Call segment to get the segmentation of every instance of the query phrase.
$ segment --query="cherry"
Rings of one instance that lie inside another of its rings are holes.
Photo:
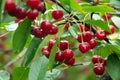
[[[50,52],[50,48],[49,50],[48,46],[44,46],[42,49],[42,54],[49,58]]]
[[[104,61],[104,60],[101,56],[95,55],[93,56],[92,57],[92,63],[94,64],[99,63],[103,63]]]
[[[102,75],[104,73],[105,69],[106,68],[102,65],[104,64],[98,63],[97,62],[94,66],[93,70],[96,75]]]
[[[27,5],[31,7],[32,8],[37,8],[40,2],[40,0],[27,0]]]
[[[27,15],[27,13],[25,9],[23,8],[17,8],[16,13],[16,15],[15,16],[19,19],[24,19]]]
[[[67,65],[73,65],[75,62],[75,58],[73,57],[71,59],[67,59],[63,62]]]
[[[68,22],[67,24],[64,25],[64,29],[67,30],[68,30],[69,26]]]
[[[42,21],[40,26],[41,28],[41,30],[42,28],[44,32],[45,31],[48,35],[52,29],[53,25],[52,22],[48,21],[49,20],[45,20],[43,21]]]
[[[48,44],[49,49],[52,49],[53,45],[54,45],[55,41],[54,39],[51,39]]]
[[[62,62],[64,59],[62,55],[62,53],[63,52],[60,51],[56,52],[55,59],[57,61],[58,61]]]
[[[16,9],[16,5],[14,1],[13,3],[13,0],[6,0],[5,5],[5,10],[9,12],[11,12],[15,10]]]
[[[88,42],[84,42],[79,45],[79,50],[83,53],[85,53],[89,51],[90,50],[90,46]]]
[[[83,24],[80,24],[79,27],[80,31],[84,31],[82,30],[86,31],[90,31],[89,28],[88,29],[85,25],[84,27]]]
[[[52,13],[52,17],[56,20],[58,20],[62,18],[63,16],[63,11],[61,10],[53,10]]]
[[[67,40],[61,40],[58,45],[59,49],[62,51],[66,49],[68,49],[69,44]]]
[[[41,38],[46,36],[47,34],[41,29],[37,27],[33,29],[33,33],[35,36],[36,37]]]
[[[45,7],[43,2],[40,2],[37,8],[38,11],[44,12]]]
[[[91,50],[92,49],[95,48],[97,43],[96,40],[92,39],[88,42],[90,45]]]
[[[92,38],[92,33],[89,31],[85,31],[87,32],[83,32],[82,37],[83,37],[83,41],[86,42],[90,41]]]
[[[52,35],[53,34],[54,35],[55,33],[56,35],[58,31],[58,27],[55,25],[53,25],[52,28],[49,33],[50,34]]]
[[[27,13],[27,17],[32,20],[36,19],[36,17],[37,17],[39,13],[38,14],[38,10],[34,9],[35,10],[29,10]]]
[[[82,34],[80,33],[79,32],[77,38],[78,42],[82,42],[82,37],[81,39]]]
[[[70,59],[74,56],[74,52],[72,50],[68,49],[67,49],[63,51],[62,55],[64,59]]]
[[[111,34],[113,34],[115,30],[115,29],[114,25],[109,25],[110,31],[112,32],[105,31],[106,35],[113,33]]]
[[[95,35],[96,35],[96,37],[100,40],[102,40],[106,38],[106,34],[104,30],[101,30],[97,31]]]
[[[111,17],[111,15],[109,14],[105,14],[101,17],[105,20],[107,20],[108,18],[108,21]]]

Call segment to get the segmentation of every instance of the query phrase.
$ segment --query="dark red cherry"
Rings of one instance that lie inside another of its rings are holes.
[[[54,45],[55,41],[54,39],[51,39],[48,44],[49,49],[52,49],[53,45]]]
[[[32,8],[37,8],[40,3],[40,0],[27,0],[27,5]]]
[[[101,17],[105,20],[107,20],[108,18],[108,21],[111,17],[111,15],[109,14],[105,14]]]
[[[6,0],[5,5],[5,9],[6,11],[11,12],[15,10],[16,9],[16,5],[14,1],[12,0]]]
[[[64,29],[67,30],[68,30],[69,26],[68,22],[67,24],[64,25]]]
[[[60,51],[56,52],[55,56],[55,60],[58,61],[62,62],[64,59],[62,55],[62,53],[63,52]]]
[[[52,17],[56,20],[58,20],[62,18],[63,16],[63,11],[61,10],[53,10],[52,13]]]
[[[38,18],[39,12],[38,14],[38,10],[34,9],[35,10],[29,10],[27,13],[27,17],[32,20],[36,19],[37,16]]]
[[[82,24],[80,24],[79,27],[80,31],[84,31],[82,30],[86,31],[90,31],[89,28],[88,28]]]
[[[73,57],[70,59],[66,59],[64,62],[65,64],[70,66],[74,64],[75,62],[75,58]]]
[[[17,17],[19,19],[24,19],[27,15],[27,13],[25,9],[23,8],[17,8],[16,14],[15,17]]]
[[[88,42],[84,42],[79,45],[79,50],[83,53],[85,53],[89,51],[90,50],[90,46]]]
[[[53,35],[58,33],[58,27],[55,25],[53,25],[51,31],[50,29],[50,33],[49,34]]]
[[[90,44],[90,48],[92,49],[95,48],[97,43],[95,39],[91,39],[88,43]]]
[[[89,31],[84,32],[82,33],[83,41],[86,42],[90,41],[92,38],[92,33]]]
[[[104,60],[101,56],[95,55],[93,56],[92,57],[92,63],[94,64],[99,63],[103,63],[104,61]]]
[[[74,56],[74,52],[72,50],[68,49],[67,49],[63,51],[62,55],[64,59],[70,59]]]
[[[44,32],[45,31],[48,35],[52,29],[53,25],[52,22],[48,21],[49,20],[45,20],[43,21],[42,21],[40,26],[41,28],[41,30],[42,28]]]
[[[105,69],[106,68],[102,65],[104,64],[98,63],[97,62],[94,66],[93,70],[96,75],[102,75],[104,73]]]
[[[62,51],[66,49],[68,49],[69,45],[68,41],[66,40],[61,40],[58,45],[59,49]]]
[[[104,30],[101,30],[97,31],[95,35],[96,35],[96,37],[100,40],[102,40],[106,38],[106,34]]]
[[[46,36],[47,34],[41,29],[37,27],[33,29],[33,33],[35,36],[36,37],[41,38]]]
[[[44,12],[45,7],[43,2],[40,2],[37,8],[38,11]]]
[[[77,38],[78,42],[80,42],[81,44],[82,40],[82,36],[81,38],[82,34],[80,33],[79,32]]]

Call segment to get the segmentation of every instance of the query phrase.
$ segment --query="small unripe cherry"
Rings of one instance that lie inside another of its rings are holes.
[[[66,40],[61,40],[58,45],[59,49],[62,51],[66,49],[68,49],[69,45],[68,41]]]
[[[96,35],[96,37],[100,40],[102,40],[106,38],[106,34],[104,30],[101,30],[97,31],[95,35]]]
[[[52,13],[52,17],[56,20],[58,20],[62,18],[63,16],[63,11],[61,10],[53,10]]]
[[[70,59],[66,59],[64,62],[65,64],[70,66],[74,64],[75,62],[75,58],[73,57]]]
[[[96,75],[102,75],[104,73],[105,69],[106,68],[102,65],[104,64],[98,63],[97,62],[94,66],[93,70]]]
[[[62,55],[64,59],[70,59],[74,56],[74,52],[72,50],[68,49],[67,49],[63,51]]]
[[[79,47],[79,51],[83,53],[85,53],[89,51],[90,50],[90,46],[88,42],[84,42],[80,44]]]

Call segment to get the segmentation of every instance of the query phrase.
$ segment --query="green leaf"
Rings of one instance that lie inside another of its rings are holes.
[[[0,0],[0,24],[2,20],[2,4],[3,0]]]
[[[53,47],[52,48],[51,53],[50,51],[49,63],[49,68],[52,70],[54,64],[55,54],[57,52],[58,48],[57,49],[58,41],[57,39]]]
[[[0,71],[0,80],[10,80],[10,74],[8,72],[1,70]]]
[[[23,66],[27,66],[32,60],[33,59],[37,49],[38,49],[40,42],[41,44],[42,39],[40,38],[38,38],[34,37],[31,42],[26,52],[23,64]]]
[[[50,69],[49,72],[48,70],[45,76],[45,79],[43,80],[55,80],[56,76],[57,78],[58,76],[59,75],[61,71],[57,69],[53,69],[51,73]]]
[[[74,1],[76,0],[70,0],[70,4],[71,8],[79,12],[82,12],[83,14],[84,10],[81,5],[80,5],[76,2]]]
[[[100,5],[96,6],[84,6],[83,9],[85,12],[103,12],[101,13],[110,12],[114,12],[116,11],[112,8],[108,6],[104,5]]]
[[[18,67],[14,68],[13,72],[12,76],[13,74],[13,80],[27,80],[29,71],[29,68],[21,67]]]
[[[120,61],[117,55],[116,54],[113,54],[109,55],[109,56],[107,60],[107,64],[106,69],[109,74],[113,80],[120,80],[120,75],[119,77],[120,71]]]
[[[31,25],[31,21],[29,19],[25,19],[18,27],[13,36],[13,42],[12,40],[13,44],[13,47],[14,53],[18,53],[22,51],[24,47],[28,37],[30,33]]]
[[[85,22],[89,24],[93,24],[92,25],[100,27],[100,28],[109,32],[110,32],[110,30],[107,23],[101,20],[86,20]]]
[[[120,24],[119,20],[120,22],[120,17],[113,16],[111,19],[114,24],[116,25],[116,27],[120,28]]]
[[[69,30],[70,34],[75,38],[77,38],[77,34],[75,30],[71,25],[68,30]]]
[[[45,75],[48,67],[49,60],[44,56],[42,57],[41,57],[33,62],[31,66],[30,67],[29,77],[28,80],[44,80]]]

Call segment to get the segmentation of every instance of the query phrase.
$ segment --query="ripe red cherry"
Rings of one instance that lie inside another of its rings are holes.
[[[41,29],[37,27],[33,29],[33,35],[35,35],[35,37],[41,38],[46,36],[47,34]]]
[[[62,55],[62,52],[58,51],[57,53],[56,51],[55,60],[58,61],[62,62],[64,59]]]
[[[67,49],[63,51],[62,55],[64,59],[70,59],[74,56],[74,52],[72,50],[68,49]]]
[[[80,33],[79,32],[77,38],[78,42],[82,43],[80,42],[82,42],[82,37],[81,39],[82,34]]]
[[[52,49],[53,45],[54,45],[55,41],[54,39],[51,39],[48,44],[49,49]]]
[[[69,26],[68,22],[67,24],[64,25],[64,29],[67,30],[68,30]]]
[[[105,31],[105,32],[107,35],[112,33],[113,34],[115,30],[115,29],[114,25],[109,25],[110,31],[112,32],[109,32]]]
[[[16,15],[15,16],[19,19],[24,19],[27,15],[27,13],[25,9],[23,8],[17,8],[16,13]]]
[[[104,64],[98,63],[97,62],[94,66],[93,70],[96,75],[102,75],[104,73],[105,69],[106,68],[102,65]]]
[[[48,34],[49,34],[53,26],[52,22],[51,22],[47,20],[43,20],[45,21],[42,21],[40,26],[41,28],[42,30],[43,28],[43,32],[44,31]]]
[[[101,56],[95,55],[93,56],[92,57],[92,63],[94,64],[99,63],[103,63],[104,61],[104,60]]]
[[[96,37],[100,40],[102,40],[106,38],[106,34],[104,30],[101,30],[97,31],[95,35],[96,35]]]
[[[27,0],[27,5],[31,7],[32,8],[37,8],[40,2],[40,0]]]
[[[37,8],[38,11],[44,12],[45,7],[43,2],[40,2]]]
[[[79,50],[83,53],[85,53],[89,51],[90,50],[90,46],[88,42],[84,42],[79,45]]]
[[[108,18],[108,21],[111,17],[111,15],[109,14],[105,14],[101,17],[105,20],[107,20]]]
[[[48,46],[44,46],[42,49],[42,55],[44,55],[49,58],[50,54],[50,48],[49,50]]]
[[[63,11],[61,10],[53,10],[52,13],[52,17],[56,20],[58,20],[62,18],[63,16]]]
[[[59,49],[62,51],[66,49],[68,49],[69,44],[67,40],[61,40],[58,45]]]
[[[58,27],[55,25],[53,25],[52,28],[49,33],[50,34],[52,35],[57,34],[58,30]]]
[[[15,10],[16,9],[16,5],[14,1],[13,3],[13,0],[6,0],[5,5],[5,10],[9,12],[11,12]]]
[[[36,17],[37,17],[39,13],[38,14],[38,10],[34,9],[35,10],[29,10],[27,13],[27,17],[32,20],[36,19]]]
[[[88,42],[90,45],[91,50],[92,49],[95,48],[97,43],[96,40],[92,39]]]
[[[85,31],[87,32],[83,32],[82,37],[83,37],[83,41],[86,42],[90,41],[92,38],[92,33],[89,31]]]
[[[80,31],[84,31],[82,30],[86,31],[90,31],[89,28],[88,28],[82,24],[80,24],[79,27]]]
[[[67,65],[73,65],[75,62],[75,58],[73,57],[71,59],[67,59],[63,62]]]

